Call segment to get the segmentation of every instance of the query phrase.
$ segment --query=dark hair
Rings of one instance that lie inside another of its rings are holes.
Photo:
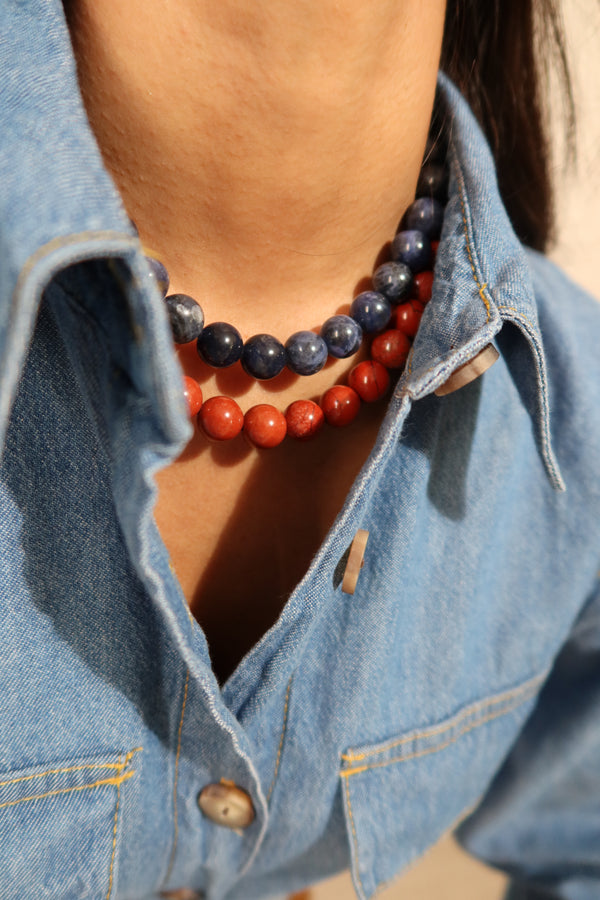
[[[473,109],[488,139],[496,161],[500,191],[516,232],[522,241],[535,249],[545,250],[553,234],[553,195],[548,134],[548,108],[547,93],[550,62],[555,61],[566,101],[567,148],[573,151],[574,107],[560,14],[556,0],[448,0],[441,63],[441,67],[459,87]]]

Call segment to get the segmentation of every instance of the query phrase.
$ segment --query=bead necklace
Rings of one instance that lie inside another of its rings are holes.
[[[378,266],[372,277],[373,289],[359,294],[352,302],[349,315],[335,315],[326,320],[318,335],[311,331],[297,331],[283,344],[271,334],[255,335],[244,342],[238,329],[221,321],[204,326],[204,312],[196,300],[185,294],[168,295],[169,277],[165,265],[148,254],[149,276],[165,298],[175,344],[187,344],[195,340],[198,356],[212,368],[225,368],[239,361],[247,374],[259,380],[274,378],[287,366],[296,375],[307,376],[320,372],[329,356],[340,359],[350,357],[358,351],[365,336],[373,336],[369,359],[358,364],[350,371],[347,385],[337,384],[327,390],[319,403],[303,399],[292,402],[284,414],[269,404],[256,404],[244,414],[233,398],[218,396],[203,400],[201,386],[191,376],[184,376],[184,391],[190,415],[208,438],[214,441],[228,441],[243,432],[254,446],[264,448],[276,447],[287,435],[302,442],[314,437],[326,421],[330,426],[340,427],[354,421],[362,401],[370,403],[385,397],[390,383],[389,370],[401,370],[405,363],[424,308],[431,295],[434,264],[443,217],[443,206],[447,193],[447,170],[440,163],[430,163],[423,166],[417,188],[417,198],[405,213],[391,245],[391,260]]]

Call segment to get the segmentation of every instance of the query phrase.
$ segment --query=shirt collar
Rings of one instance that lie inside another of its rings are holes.
[[[109,255],[123,258],[132,277],[121,281],[133,318],[144,319],[151,339],[163,352],[148,355],[163,359],[160,383],[169,387],[159,390],[157,377],[145,379],[156,392],[157,421],[166,440],[180,444],[188,434],[177,404],[172,402],[180,377],[173,354],[166,351],[169,339],[165,316],[154,291],[142,285],[144,261],[118,192],[105,168],[81,101],[69,34],[60,0],[26,0],[19,4],[4,4],[0,24],[0,121],[4,122],[0,157],[0,393],[0,443],[43,290],[57,271],[78,260]],[[505,357],[534,424],[538,447],[554,487],[563,487],[550,444],[546,371],[535,300],[526,253],[514,233],[499,195],[492,156],[472,112],[453,84],[441,73],[438,86],[449,127],[451,180],[432,300],[426,309],[400,388],[415,400],[437,388],[455,370],[496,338],[506,322],[514,324],[520,339]]]
[[[515,234],[499,194],[494,163],[489,147],[471,110],[457,89],[444,74],[439,73],[438,88],[448,129],[450,178],[449,195],[436,265],[432,299],[426,308],[401,383],[402,389],[416,399],[440,387],[456,369],[473,358],[488,344],[496,339],[525,406],[532,419],[536,442],[549,478],[556,490],[565,489],[551,445],[547,374],[535,295],[526,251]]]
[[[156,291],[144,283],[147,270],[141,250],[117,190],[104,165],[81,99],[68,29],[61,0],[23,0],[19,3],[0,3],[0,120],[3,124],[0,148],[0,373],[0,444],[2,448],[9,411],[33,330],[43,290],[58,272],[81,260],[110,257],[121,259],[125,265],[112,266],[117,286],[127,299],[129,323],[120,323],[122,334],[113,334],[115,347],[122,343],[123,333],[129,333],[133,352],[123,354],[122,367],[132,369],[137,388],[152,392],[152,407],[159,442],[181,446],[188,434],[180,388],[180,375],[166,325],[166,315]],[[137,342],[143,326],[145,340]]]

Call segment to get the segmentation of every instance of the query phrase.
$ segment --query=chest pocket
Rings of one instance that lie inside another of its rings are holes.
[[[357,894],[363,900],[382,890],[408,864],[419,857],[445,832],[456,825],[476,804],[503,760],[533,704],[546,672],[512,689],[467,706],[451,717],[426,728],[404,734],[383,743],[348,749],[342,756],[341,779],[352,864],[352,875]]]
[[[63,766],[59,764],[0,773],[0,897],[4,900],[23,900],[27,898],[64,900],[109,900],[113,890],[120,810],[126,784],[135,774],[134,759],[138,753],[134,751],[97,759],[72,760]]]

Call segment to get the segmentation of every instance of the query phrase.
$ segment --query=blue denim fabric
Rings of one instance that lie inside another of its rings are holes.
[[[291,891],[350,866],[358,898],[370,898],[458,822],[465,846],[515,876],[514,896],[591,900],[600,896],[600,353],[600,308],[544,259],[519,245],[499,199],[491,155],[468,107],[444,76],[439,84],[451,121],[451,186],[434,288],[406,371],[396,387],[377,441],[316,557],[277,621],[221,688],[214,678],[203,631],[189,613],[152,515],[155,472],[179,453],[190,433],[180,389],[180,374],[161,299],[146,282],[142,253],[86,123],[60,0],[0,0],[0,438],[0,900],[149,900],[168,888],[193,887],[212,900],[253,900]],[[251,795],[257,817],[246,830],[232,831],[206,819],[196,803],[200,789],[225,777]],[[501,358],[483,377],[445,398],[432,393],[455,369],[492,341]],[[354,596],[341,592],[338,566],[359,527],[371,532],[364,566]]]

